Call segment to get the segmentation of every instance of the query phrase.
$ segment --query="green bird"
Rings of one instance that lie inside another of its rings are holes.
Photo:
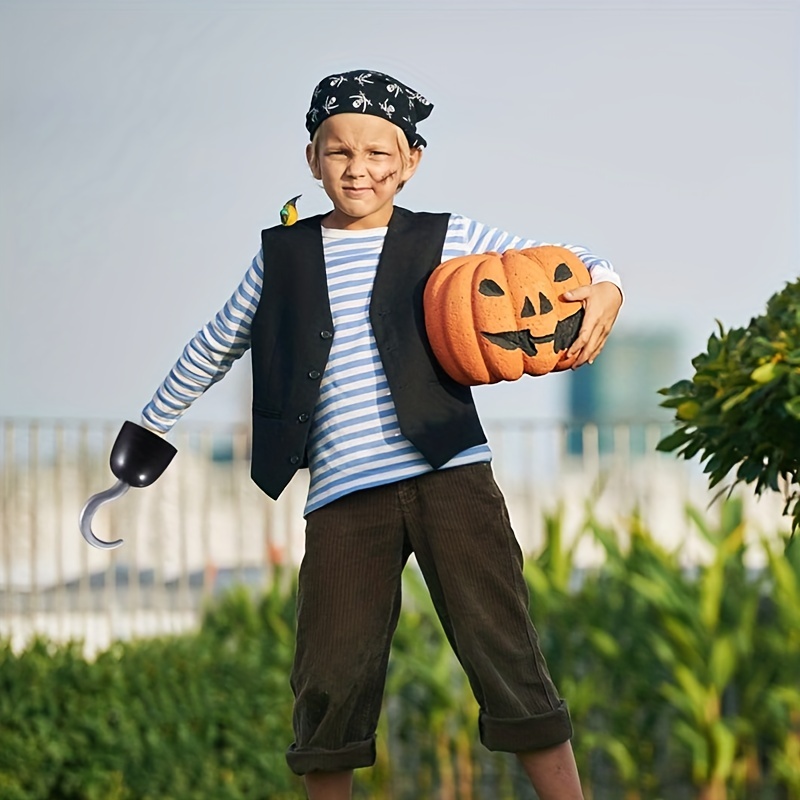
[[[297,220],[299,216],[296,206],[296,201],[303,195],[298,195],[286,202],[280,211],[280,216],[281,224],[285,226],[293,225]]]

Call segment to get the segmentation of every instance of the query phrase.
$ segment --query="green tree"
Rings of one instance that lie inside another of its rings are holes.
[[[713,488],[735,469],[735,483],[742,482],[755,485],[755,492],[759,495],[766,489],[784,492],[786,502],[784,513],[791,513],[793,532],[800,524],[800,279],[770,297],[765,314],[753,318],[747,327],[727,330],[718,322],[719,332],[708,339],[707,351],[691,360],[696,372],[690,380],[682,380],[660,391],[666,397],[661,406],[674,409],[678,428],[658,443],[658,449],[665,452],[675,451],[688,460],[698,454]]]

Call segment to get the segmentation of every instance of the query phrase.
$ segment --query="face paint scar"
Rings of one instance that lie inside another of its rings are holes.
[[[377,182],[382,183],[384,183],[388,181],[392,178],[397,174],[397,170],[395,170],[391,172],[382,177],[377,179]]]

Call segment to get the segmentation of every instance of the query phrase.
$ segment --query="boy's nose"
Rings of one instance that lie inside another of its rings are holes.
[[[363,176],[366,172],[366,168],[364,160],[359,158],[353,158],[348,161],[347,172],[349,176]]]

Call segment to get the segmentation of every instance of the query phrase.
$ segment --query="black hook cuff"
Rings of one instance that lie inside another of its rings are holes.
[[[116,439],[111,452],[110,461],[111,470],[116,477],[133,487],[142,488],[150,485],[163,473],[177,452],[174,446],[158,435],[137,424],[127,421],[123,425]]]

